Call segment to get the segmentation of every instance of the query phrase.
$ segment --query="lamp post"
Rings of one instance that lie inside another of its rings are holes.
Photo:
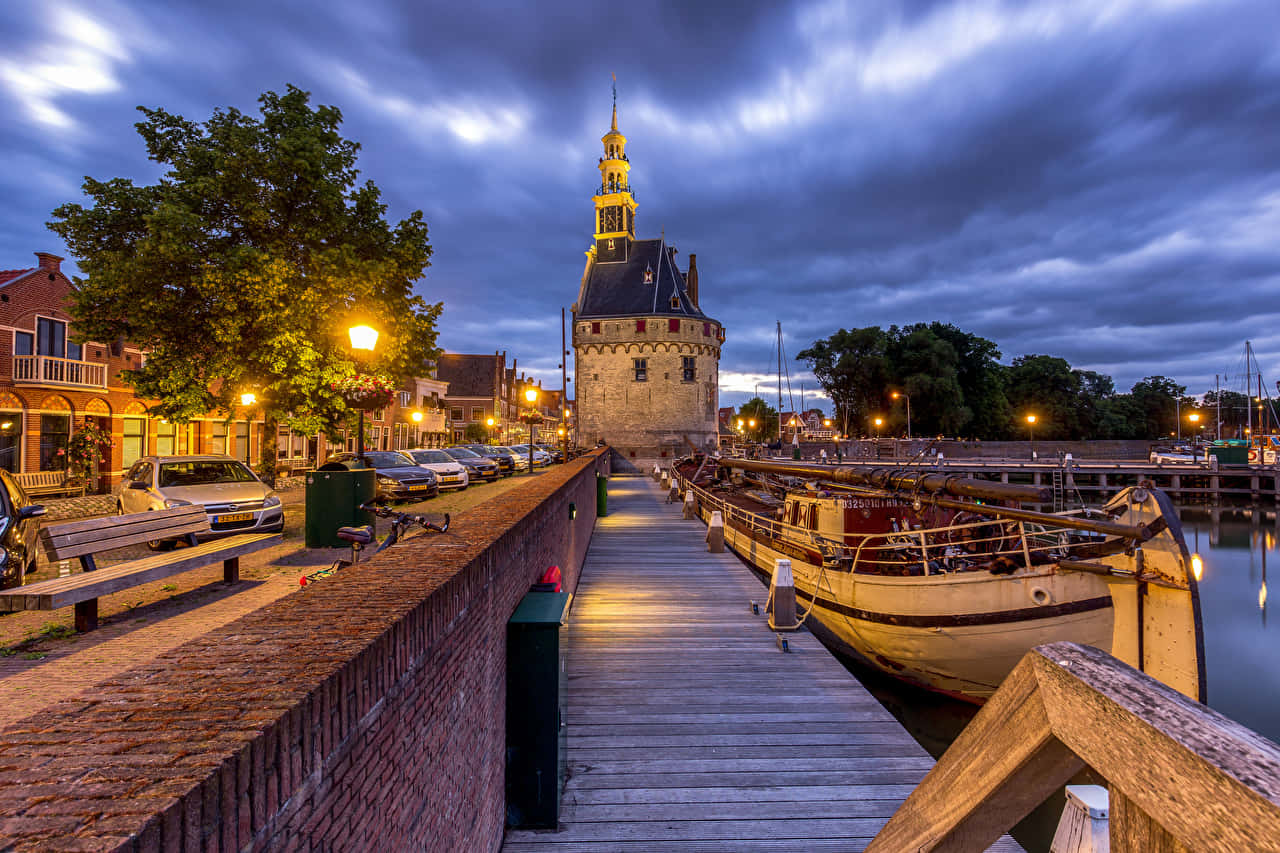
[[[251,411],[248,410],[256,403],[256,395],[252,392],[245,392],[240,395],[240,399],[242,406],[246,408],[246,457],[245,461],[247,466],[251,466]]]
[[[534,419],[536,416],[536,410],[535,406],[538,398],[538,390],[533,386],[526,388],[525,397],[530,406],[530,413],[528,421],[529,429],[529,473],[532,477],[534,473],[534,441],[536,426]]]
[[[486,428],[487,426],[486,434],[487,442],[492,444],[492,432],[495,421],[493,417],[488,417],[486,420]]]
[[[906,401],[906,413],[907,439],[911,441],[911,419],[910,396],[904,392],[894,391],[891,394],[891,398],[896,400],[901,397]]]
[[[420,437],[419,432],[420,426],[423,420],[423,414],[420,410],[416,410],[411,413],[411,419],[415,426],[413,439],[412,443],[416,446],[420,444]]]
[[[1034,426],[1037,420],[1037,416],[1033,414],[1026,415],[1026,421],[1028,425],[1030,445],[1032,457],[1035,458],[1034,443]]]
[[[880,428],[883,423],[883,419],[879,417],[874,418],[875,434],[876,439],[878,440]]]
[[[357,358],[364,353],[372,353],[375,347],[379,333],[374,329],[366,325],[358,325],[348,329],[351,347]],[[364,443],[364,409],[360,407],[359,412],[357,448],[358,458],[362,467],[367,467]]]

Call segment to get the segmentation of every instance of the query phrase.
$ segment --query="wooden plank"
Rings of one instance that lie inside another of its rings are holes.
[[[928,755],[806,630],[790,635],[792,654],[779,653],[763,616],[750,613],[750,600],[764,601],[768,590],[731,554],[709,554],[700,522],[682,520],[680,504],[664,504],[662,490],[646,478],[610,481],[611,515],[597,521],[569,619],[567,732],[569,772],[558,831],[507,831],[504,851],[787,851],[862,850],[933,764]]]
[[[272,547],[282,539],[278,534],[244,534],[224,539],[211,540],[191,547],[154,555],[91,572],[56,578],[0,592],[0,610],[40,609],[45,610],[60,608],[191,570]]]
[[[189,533],[207,532],[209,528],[207,515],[201,506],[191,506],[172,509],[64,523],[43,528],[40,537],[50,560],[61,560],[108,551],[157,539],[181,537]]]

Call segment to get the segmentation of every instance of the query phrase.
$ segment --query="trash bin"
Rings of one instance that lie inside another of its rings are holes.
[[[799,446],[794,446],[792,452],[792,456],[793,460],[801,460],[801,452]]]
[[[375,520],[372,514],[360,511],[359,506],[376,496],[376,473],[373,469],[349,470],[344,468],[335,470],[319,470],[307,473],[305,487],[305,547],[343,547],[350,544],[336,537],[338,527],[372,524]]]
[[[568,593],[530,592],[522,599],[507,624],[507,711],[506,817],[509,826],[555,828],[558,822],[560,802],[567,773],[567,678],[565,661],[567,617],[572,596]]]
[[[607,477],[601,474],[596,474],[596,495],[597,517],[603,517],[607,516]]]

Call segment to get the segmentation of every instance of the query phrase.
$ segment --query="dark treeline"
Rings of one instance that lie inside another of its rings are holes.
[[[874,417],[883,418],[882,435],[904,434],[909,397],[912,433],[993,440],[1026,439],[1029,435],[1028,415],[1035,415],[1035,439],[1157,439],[1180,432],[1187,439],[1201,432],[1213,438],[1214,393],[1208,393],[1203,404],[1186,395],[1186,388],[1166,376],[1147,376],[1125,393],[1117,393],[1111,377],[1092,371],[1073,369],[1064,358],[1034,354],[1015,358],[1009,366],[998,363],[1002,355],[994,342],[941,322],[885,328],[871,327],[840,331],[800,352],[796,360],[806,361],[835,405],[835,416],[843,434],[872,435]],[[1223,423],[1232,424],[1249,401],[1242,393],[1222,392]]]

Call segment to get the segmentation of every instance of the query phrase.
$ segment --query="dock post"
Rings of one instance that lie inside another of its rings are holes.
[[[776,561],[770,584],[769,603],[769,628],[775,631],[787,631],[796,630],[799,626],[796,616],[796,598],[791,560],[779,557]]]
[[[719,511],[714,511],[709,522],[706,537],[709,552],[714,553],[723,553],[725,549],[724,536],[724,522],[722,513]]]
[[[1066,803],[1052,842],[1052,850],[1064,853],[1103,853],[1109,849],[1109,797],[1107,788],[1095,785],[1067,785],[1066,790]]]
[[[698,517],[696,501],[692,487],[685,492],[683,507],[683,518],[687,520],[691,519],[696,520]]]
[[[661,479],[661,468],[659,464],[655,463],[652,474],[654,480],[657,481]]]

